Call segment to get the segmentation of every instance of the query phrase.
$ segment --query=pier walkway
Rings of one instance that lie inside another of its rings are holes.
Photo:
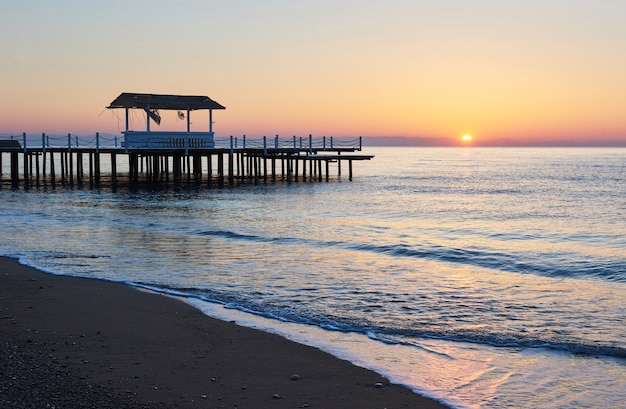
[[[41,135],[0,136],[0,187],[8,183],[14,188],[22,186],[26,188],[43,184],[60,182],[69,185],[87,183],[98,186],[105,180],[114,183],[121,176],[126,177],[131,183],[150,182],[193,180],[197,182],[220,186],[280,180],[293,181],[329,181],[332,172],[341,178],[346,167],[348,180],[353,180],[353,161],[369,160],[374,156],[357,153],[362,150],[362,138],[307,137],[273,138],[216,137],[212,147],[205,147],[195,142],[192,136],[185,137],[184,133],[175,133],[176,146],[169,145],[165,148],[124,146],[124,137],[106,137],[96,134],[92,137],[80,137],[69,134],[65,137]]]

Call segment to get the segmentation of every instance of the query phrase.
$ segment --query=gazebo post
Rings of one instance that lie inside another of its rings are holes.
[[[146,119],[147,117],[146,128],[147,132],[150,132],[150,113],[149,115],[150,109],[150,105],[147,105],[146,110]]]

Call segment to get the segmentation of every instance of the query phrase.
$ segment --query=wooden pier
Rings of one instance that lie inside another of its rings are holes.
[[[213,111],[226,108],[207,96],[130,93],[123,92],[107,106],[107,109],[124,109],[125,127],[121,138],[101,138],[98,132],[94,137],[82,138],[68,134],[67,138],[43,134],[39,137],[25,134],[0,140],[0,188],[4,182],[3,161],[9,160],[9,179],[12,186],[30,186],[45,183],[81,184],[87,181],[93,185],[99,185],[105,178],[115,185],[120,175],[133,184],[144,182],[156,183],[169,181],[180,182],[184,179],[222,186],[245,182],[255,182],[281,179],[289,181],[330,180],[331,164],[336,164],[338,177],[342,177],[342,165],[347,163],[349,181],[353,175],[353,161],[369,160],[373,156],[357,154],[362,148],[361,137],[354,140],[342,140],[323,137],[319,138],[307,137],[250,139],[245,137],[216,139],[213,129]],[[151,126],[161,126],[162,118],[160,111],[176,111],[176,119],[186,121],[186,131],[154,131]],[[191,112],[208,111],[208,129],[201,131],[191,131]],[[145,130],[130,129],[130,110],[138,111],[145,116]]]
[[[130,148],[121,146],[81,146],[68,134],[68,146],[48,146],[49,137],[42,135],[42,143],[37,146],[26,142],[27,138],[25,134],[18,138],[0,140],[0,186],[9,184],[13,187],[30,187],[48,184],[78,185],[86,183],[97,186],[106,181],[114,184],[121,178],[133,184],[192,181],[210,186],[231,186],[244,183],[264,183],[278,180],[291,182],[306,181],[329,181],[332,174],[352,180],[353,176],[353,161],[370,160],[374,156],[357,153],[362,149],[360,138],[350,140],[334,138],[278,138],[246,139],[229,137],[212,148],[182,146],[177,149]],[[97,134],[95,140],[102,139]]]

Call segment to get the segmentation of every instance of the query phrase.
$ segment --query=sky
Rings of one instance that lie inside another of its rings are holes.
[[[513,141],[521,143],[564,141],[603,141],[626,142],[626,0],[313,0],[188,0],[184,1],[140,0],[2,0],[0,8],[0,135],[28,133],[70,134],[119,133],[124,131],[124,111],[104,109],[122,92],[206,95],[227,107],[213,114],[215,135],[272,135],[381,136],[460,139],[464,134],[472,134],[474,143]],[[166,114],[160,130],[179,130],[187,126],[173,113]],[[208,130],[208,113],[192,112],[192,130]],[[131,116],[131,128],[145,130],[145,115],[138,111]]]

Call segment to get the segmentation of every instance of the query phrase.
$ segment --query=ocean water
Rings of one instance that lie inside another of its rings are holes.
[[[138,189],[115,189],[57,185],[13,190],[4,185],[0,191],[0,255],[17,257],[24,263],[52,273],[92,277],[124,282],[183,297],[210,315],[278,333],[378,371],[398,383],[457,408],[624,408],[626,399],[626,149],[535,148],[376,148],[363,150],[376,158],[354,164],[354,181],[333,177],[330,182],[248,184],[230,188],[187,186]]]

